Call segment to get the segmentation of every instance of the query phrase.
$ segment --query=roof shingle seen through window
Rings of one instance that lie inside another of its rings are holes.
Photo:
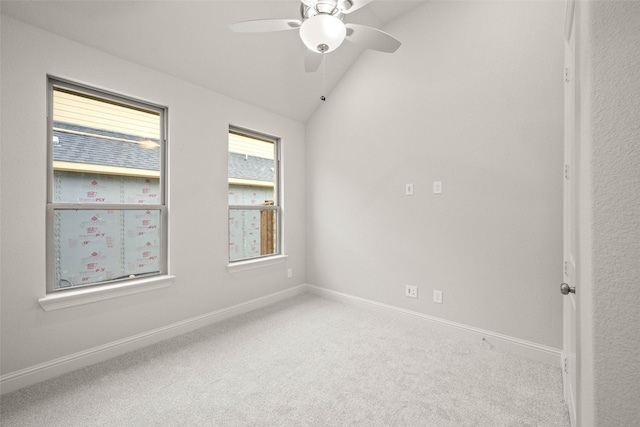
[[[271,182],[275,182],[275,177],[274,160],[254,156],[250,156],[238,153],[234,153],[230,152],[228,156],[228,168],[229,178],[233,178],[254,180]]]
[[[59,140],[54,141],[53,160],[80,163],[150,170],[160,170],[160,148],[147,146],[133,142],[120,141],[99,137],[103,136],[141,142],[149,140],[139,136],[130,135],[60,122],[53,122],[54,129],[61,129],[93,135],[92,136],[70,133],[59,130],[53,130],[53,136]]]

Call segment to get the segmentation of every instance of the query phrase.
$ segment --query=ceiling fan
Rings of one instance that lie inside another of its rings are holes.
[[[293,30],[299,30],[300,37],[307,48],[307,53],[305,57],[305,70],[309,73],[318,69],[324,58],[322,54],[331,52],[339,47],[345,39],[362,47],[378,51],[394,53],[402,43],[390,35],[378,29],[363,25],[343,22],[344,16],[349,14],[367,5],[373,0],[301,0],[300,13],[301,17],[297,19],[264,19],[245,21],[229,25],[230,29],[235,32],[254,33]]]

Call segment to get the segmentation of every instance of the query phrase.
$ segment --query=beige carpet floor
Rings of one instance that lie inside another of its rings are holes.
[[[408,318],[305,294],[115,358],[3,396],[0,402],[0,424],[4,426],[413,426],[569,426],[568,413],[563,399],[561,372],[558,368],[499,351],[484,343],[449,335]]]

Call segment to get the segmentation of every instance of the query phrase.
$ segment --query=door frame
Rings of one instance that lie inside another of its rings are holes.
[[[577,120],[577,81],[576,64],[575,0],[566,0],[564,38],[565,65],[564,76],[564,147],[563,206],[563,282],[567,283],[574,289],[579,288],[577,275],[578,271],[579,233],[578,221],[579,203],[578,199],[579,167],[579,146],[578,133],[576,128]],[[563,297],[563,331],[562,372],[564,396],[569,412],[572,427],[577,426],[577,356],[580,347],[578,330],[579,308],[579,299],[577,294],[571,293]]]

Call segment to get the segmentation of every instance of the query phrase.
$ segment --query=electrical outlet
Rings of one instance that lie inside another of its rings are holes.
[[[291,268],[290,267],[287,271],[287,276],[288,278],[292,278],[293,276],[293,269]]]
[[[443,186],[442,181],[434,181],[433,184],[433,193],[436,194],[442,194],[443,190]]]
[[[443,302],[443,296],[442,291],[438,290],[434,290],[433,293],[433,302],[436,303],[442,304]]]
[[[408,297],[414,298],[418,298],[417,291],[417,286],[407,285],[406,286],[405,291],[405,295]]]

